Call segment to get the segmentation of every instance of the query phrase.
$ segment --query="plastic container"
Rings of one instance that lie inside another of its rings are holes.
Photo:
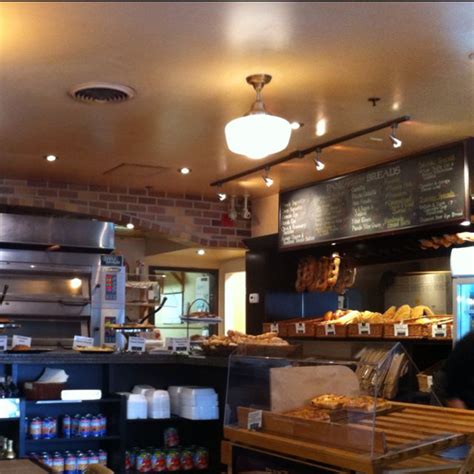
[[[146,396],[139,394],[135,394],[131,393],[133,394],[128,395],[127,404],[127,419],[146,419],[147,417],[148,406]]]
[[[171,414],[178,415],[179,415],[179,395],[183,388],[188,388],[184,386],[170,386],[169,388],[168,386],[168,391],[170,399],[170,408]]]
[[[147,392],[151,390],[155,390],[156,389],[152,386],[143,384],[145,385],[137,385],[133,387],[132,392],[134,394],[138,394],[146,396]]]
[[[170,409],[170,397],[168,392],[164,390],[156,390],[152,391],[148,391],[146,396],[147,402],[147,410],[148,418],[157,419],[165,419],[170,418],[171,414]]]
[[[213,406],[208,405],[200,406],[194,406],[186,405],[181,407],[180,413],[180,417],[192,420],[215,420],[219,418],[219,410],[217,405]]]

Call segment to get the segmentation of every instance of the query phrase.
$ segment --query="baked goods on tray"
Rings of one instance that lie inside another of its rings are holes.
[[[22,352],[26,351],[30,351],[31,349],[31,347],[26,345],[16,344],[18,345],[13,346],[11,350],[14,351]]]
[[[359,396],[353,397],[331,394],[324,394],[316,397],[311,400],[311,404],[316,407],[329,410],[344,409],[348,411],[357,411],[371,413],[376,411],[385,410],[391,407],[390,403],[384,399],[370,396]]]
[[[311,400],[311,404],[316,407],[328,409],[333,410],[338,409],[343,407],[348,400],[348,398],[344,396],[331,394],[326,394],[315,397]]]
[[[284,415],[293,417],[300,418],[307,420],[318,421],[330,421],[330,417],[328,411],[309,406],[292,410],[283,413]]]

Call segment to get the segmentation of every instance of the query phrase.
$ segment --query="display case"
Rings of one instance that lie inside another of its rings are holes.
[[[281,358],[251,356],[240,350],[229,358],[229,371],[224,436],[232,445],[254,449],[328,466],[373,473],[382,466],[390,466],[421,455],[431,455],[446,448],[463,444],[471,438],[467,423],[474,422],[474,416],[467,411],[395,402],[399,378],[409,367],[411,363],[400,343],[389,345],[371,345],[351,360],[319,359],[313,357]],[[240,453],[239,463],[245,464]]]

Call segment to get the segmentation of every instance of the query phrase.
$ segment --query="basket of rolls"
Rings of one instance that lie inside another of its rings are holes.
[[[420,305],[412,307],[406,304],[399,307],[392,306],[382,315],[385,320],[384,333],[386,338],[413,338],[417,339],[429,337],[448,338],[452,337],[452,327],[453,317],[450,315],[435,315],[431,308],[425,305]]]

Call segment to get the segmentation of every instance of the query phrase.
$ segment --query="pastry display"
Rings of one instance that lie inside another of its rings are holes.
[[[11,350],[14,351],[22,352],[25,351],[30,351],[31,349],[31,347],[26,345],[16,344],[18,345],[13,346]]]
[[[268,345],[289,346],[288,342],[276,336],[276,334],[272,332],[266,333],[259,335],[247,335],[238,331],[229,330],[226,335],[219,336],[215,335],[211,336],[208,340],[203,343],[203,346],[208,347],[227,346],[236,347],[239,345]]]
[[[339,395],[329,394],[323,394],[312,399],[311,404],[316,407],[321,408],[333,410],[338,409],[343,407],[345,403],[349,400],[348,397]]]
[[[114,352],[114,349],[110,347],[104,346],[88,346],[82,347],[78,346],[80,347],[73,349],[79,352],[90,352],[97,353],[99,352],[110,353]]]
[[[358,411],[371,412],[388,409],[392,406],[389,402],[382,398],[377,398],[369,396],[359,396],[353,397],[331,394],[323,394],[312,399],[311,404],[316,407],[329,410],[344,409],[350,411]]]
[[[311,406],[300,408],[288,411],[283,413],[284,415],[303,419],[307,420],[318,421],[323,421],[327,422],[330,421],[330,416],[327,410],[321,409],[316,408]]]
[[[301,292],[308,291],[312,292],[317,291],[321,292],[330,291],[335,291],[342,293],[353,285],[355,281],[356,272],[355,268],[349,259],[340,257],[336,252],[330,257],[322,257],[318,259],[314,257],[304,257],[299,263],[297,270],[297,276],[295,284],[295,288],[297,292]]]
[[[105,326],[108,328],[115,329],[146,329],[155,327],[151,324],[146,322],[144,323],[128,323],[122,324],[108,323],[107,322]]]

